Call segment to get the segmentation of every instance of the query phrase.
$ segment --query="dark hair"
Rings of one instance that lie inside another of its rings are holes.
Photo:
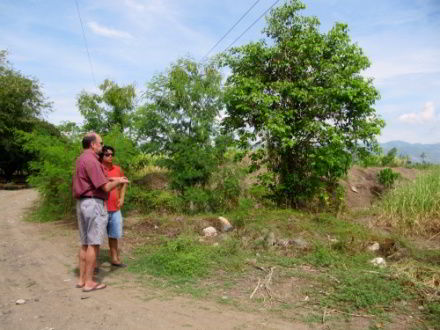
[[[114,157],[115,153],[114,148],[110,146],[104,145],[102,148],[102,150],[100,154],[99,153],[99,158],[101,162],[102,162],[104,155],[108,150],[111,150],[113,154]]]
[[[83,149],[89,149],[92,143],[96,141],[96,134],[94,133],[88,133],[83,137],[82,142]]]
[[[103,154],[107,152],[109,150],[111,150],[113,154],[113,156],[115,155],[115,151],[113,147],[111,146],[104,145],[102,149]]]

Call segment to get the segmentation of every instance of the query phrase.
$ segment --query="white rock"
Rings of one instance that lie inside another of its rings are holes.
[[[297,238],[289,241],[291,244],[300,249],[306,249],[308,247],[308,243],[303,239],[301,238]]]
[[[217,231],[214,227],[210,226],[211,227],[207,227],[203,229],[204,236],[207,237],[212,237],[217,236]]]
[[[356,193],[358,193],[358,191],[356,187],[352,185],[350,186],[352,191]]]
[[[385,259],[381,257],[376,257],[378,258],[375,258],[369,261],[375,266],[379,266],[378,267],[382,268],[386,267],[386,263]]]
[[[26,300],[24,299],[19,299],[16,301],[16,305],[22,305],[26,303]]]
[[[380,248],[380,246],[378,242],[374,242],[372,245],[368,246],[367,250],[368,249],[370,251],[374,252],[379,250]]]
[[[221,222],[222,226],[222,231],[224,232],[228,232],[226,231],[232,230],[233,227],[228,220],[229,219],[227,219],[223,217],[218,217],[218,220]]]

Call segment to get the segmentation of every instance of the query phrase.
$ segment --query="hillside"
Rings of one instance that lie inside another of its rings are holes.
[[[406,155],[410,156],[413,162],[422,162],[420,155],[424,152],[426,156],[425,161],[432,163],[440,163],[440,143],[436,144],[421,144],[419,143],[413,144],[402,141],[389,141],[391,142],[382,143],[381,146],[386,154],[390,149],[395,147],[398,151],[398,155]]]

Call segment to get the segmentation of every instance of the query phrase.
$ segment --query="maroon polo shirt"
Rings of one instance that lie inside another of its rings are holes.
[[[108,198],[108,194],[101,187],[109,181],[104,172],[103,165],[99,162],[97,154],[91,149],[86,149],[78,158],[76,161],[76,171],[73,180],[73,197],[77,199],[88,196],[96,197],[105,200]]]

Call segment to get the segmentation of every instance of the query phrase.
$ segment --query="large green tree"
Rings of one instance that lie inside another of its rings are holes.
[[[132,129],[132,115],[135,108],[135,104],[136,94],[134,85],[131,84],[121,87],[113,81],[105,80],[99,87],[101,94],[83,92],[82,90],[77,99],[77,104],[80,112],[85,120],[83,129],[87,131],[94,131],[103,134],[111,131],[113,126],[118,125],[121,132]]]
[[[33,157],[31,153],[24,151],[18,140],[17,131],[25,131],[29,132],[36,128],[47,131],[53,134],[57,134],[55,127],[41,119],[42,115],[51,108],[51,104],[47,101],[43,94],[39,83],[36,79],[28,77],[13,68],[7,60],[5,51],[0,51],[0,156],[0,168],[7,179],[11,179],[14,172],[21,170],[26,169],[29,160]]]
[[[156,75],[148,85],[145,104],[137,110],[137,128],[144,148],[150,152],[159,153],[166,155],[165,166],[171,170],[172,184],[183,193],[187,187],[198,185],[205,185],[215,168],[219,163],[225,149],[225,138],[218,136],[217,118],[223,106],[221,84],[221,75],[214,65],[210,64],[203,65],[190,59],[180,59],[172,65],[167,72]]]
[[[268,170],[266,183],[273,190],[273,195],[278,201],[294,206],[302,204],[316,194],[318,190],[333,186],[349,167],[354,153],[363,154],[377,145],[375,138],[385,124],[377,115],[373,106],[379,95],[371,80],[361,75],[362,71],[369,67],[370,63],[360,47],[351,41],[346,24],[337,23],[326,33],[321,33],[319,20],[315,17],[304,17],[298,12],[306,7],[298,0],[292,0],[272,10],[267,19],[267,25],[264,31],[268,39],[232,49],[223,56],[223,63],[231,69],[231,75],[227,78],[225,97],[227,113],[224,123],[227,128],[236,132],[244,144],[250,141],[259,141],[264,147],[252,155],[257,164],[266,163]]]

